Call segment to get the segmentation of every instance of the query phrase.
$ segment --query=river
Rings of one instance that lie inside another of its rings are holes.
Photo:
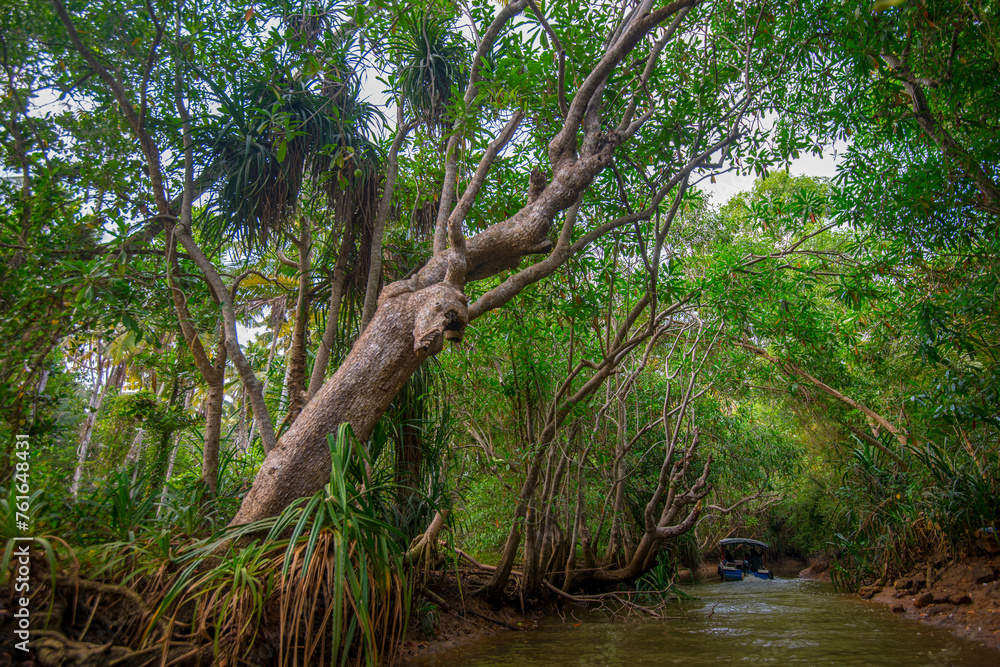
[[[731,665],[791,665],[943,667],[947,666],[1000,666],[1000,654],[978,644],[956,638],[948,632],[900,617],[882,606],[835,592],[829,583],[800,579],[778,579],[771,581],[717,582],[686,586],[685,591],[698,597],[668,609],[665,613],[679,618],[671,620],[612,622],[599,614],[567,610],[565,621],[557,617],[540,620],[537,629],[480,639],[460,648],[425,657],[411,664],[424,666],[505,667],[684,665],[689,667]]]

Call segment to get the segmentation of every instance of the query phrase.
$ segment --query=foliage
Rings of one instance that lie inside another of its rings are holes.
[[[599,31],[623,18],[620,2],[530,2],[475,63],[472,56],[499,8],[496,3],[258,3],[80,2],[45,2],[28,0],[0,14],[0,153],[0,441],[30,434],[34,530],[46,538],[48,571],[128,586],[157,609],[158,618],[122,633],[133,648],[163,640],[162,620],[183,641],[209,642],[220,661],[376,662],[391,659],[415,595],[401,557],[439,510],[454,509],[449,540],[483,560],[497,560],[513,535],[523,564],[538,560],[548,584],[589,587],[586,573],[618,571],[642,536],[668,442],[678,446],[675,483],[690,489],[707,465],[707,489],[687,530],[664,541],[628,580],[644,591],[665,590],[678,564],[694,565],[724,535],[758,536],[789,555],[834,552],[844,587],[884,579],[938,553],[968,553],[978,530],[998,523],[1000,239],[998,232],[1000,5],[986,0],[847,3],[700,2],[680,17],[676,39],[665,25],[639,40],[589,104],[582,136],[615,141],[625,133],[610,120],[648,118],[577,198],[553,214],[550,239],[488,277],[461,286],[471,305],[504,286],[521,285],[515,297],[470,323],[463,342],[413,374],[363,444],[342,428],[330,441],[333,463],[329,485],[263,526],[269,540],[253,543],[249,528],[225,530],[264,461],[260,422],[293,432],[292,407],[321,351],[330,352],[329,377],[356,346],[365,291],[417,275],[429,262],[443,184],[459,198],[479,187],[460,230],[470,238],[519,214],[538,175],[552,189],[553,138],[612,38]],[[760,176],[750,190],[717,207],[699,186],[731,170]],[[398,182],[377,223],[393,134],[390,99],[409,128],[398,155]],[[794,176],[794,159],[834,148],[841,158],[834,179]],[[676,370],[691,373],[693,400],[675,439],[662,422],[678,402]],[[478,164],[509,119],[524,117],[477,186]],[[545,281],[526,282],[561,242],[574,248]],[[11,496],[0,501],[2,538],[15,537]],[[524,566],[518,592],[531,600],[543,587]],[[14,452],[8,443],[0,454],[0,483],[7,484]],[[590,159],[574,130],[569,160]],[[66,479],[85,480],[78,498],[69,498]],[[269,415],[254,414],[254,380]],[[436,610],[424,603],[417,615],[430,628]],[[688,178],[677,171],[711,147]],[[533,470],[539,487],[520,501]],[[464,95],[476,67],[475,95]]]
[[[914,564],[946,554],[963,553],[981,529],[995,525],[1000,518],[998,499],[1000,462],[996,449],[969,444],[968,448],[952,448],[947,441],[941,444],[931,442],[910,445],[901,452],[903,467],[866,443],[857,443],[844,472],[844,486],[838,490],[855,531],[846,535],[838,535],[838,543],[844,550],[838,573],[840,584],[851,589],[876,580],[883,581],[905,572]]]
[[[399,639],[405,634],[411,593],[407,580],[400,574],[402,553],[395,530],[378,519],[379,510],[371,495],[379,493],[355,454],[362,451],[346,424],[329,441],[333,463],[330,482],[322,492],[295,502],[278,517],[263,524],[226,530],[179,555],[179,562],[188,564],[164,596],[157,613],[175,616],[188,606],[193,606],[194,629],[211,637],[217,660],[239,660],[268,652],[258,636],[259,627],[275,623],[279,639],[275,658],[279,664],[313,664],[317,659],[343,665],[352,657],[356,664],[372,665],[392,661]],[[199,572],[202,558],[230,545],[218,566]],[[266,540],[239,547],[241,537],[267,529]],[[277,609],[267,602],[277,596]]]
[[[452,101],[453,91],[462,91],[467,83],[468,46],[456,33],[450,16],[429,2],[423,9],[400,17],[398,35],[390,44],[392,60],[400,65],[395,74],[401,100],[409,111],[408,116],[425,120],[429,126],[442,132],[448,129],[449,122],[444,113]]]

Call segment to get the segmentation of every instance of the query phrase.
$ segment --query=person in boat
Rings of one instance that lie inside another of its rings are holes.
[[[749,554],[749,568],[751,572],[757,572],[761,569],[762,563],[762,556],[760,548],[753,548]]]

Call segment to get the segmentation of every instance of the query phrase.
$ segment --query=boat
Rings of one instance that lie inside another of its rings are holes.
[[[760,541],[743,538],[728,538],[719,541],[720,555],[720,561],[717,571],[722,581],[741,581],[748,577],[769,580],[774,579],[773,575],[767,567],[766,561],[769,545]]]

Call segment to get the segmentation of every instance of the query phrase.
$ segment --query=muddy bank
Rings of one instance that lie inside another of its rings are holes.
[[[888,605],[896,612],[926,623],[948,629],[960,637],[982,642],[993,649],[1000,650],[1000,555],[988,557],[969,557],[954,563],[943,562],[923,564],[885,587],[871,586],[861,589],[861,597]]]
[[[806,568],[801,570],[798,574],[799,577],[809,579],[828,582],[832,580],[830,573],[830,569],[832,565],[832,558],[827,555],[822,555],[810,559]]]
[[[443,581],[431,584],[422,604],[415,606],[411,616],[407,635],[396,662],[397,665],[407,665],[415,660],[458,647],[480,638],[507,632],[520,632],[529,631],[537,626],[537,621],[547,615],[555,612],[555,607],[533,605],[525,610],[509,606],[495,607],[481,599],[470,594],[471,588],[468,582],[463,582],[462,586],[457,585],[453,577],[445,577]]]

